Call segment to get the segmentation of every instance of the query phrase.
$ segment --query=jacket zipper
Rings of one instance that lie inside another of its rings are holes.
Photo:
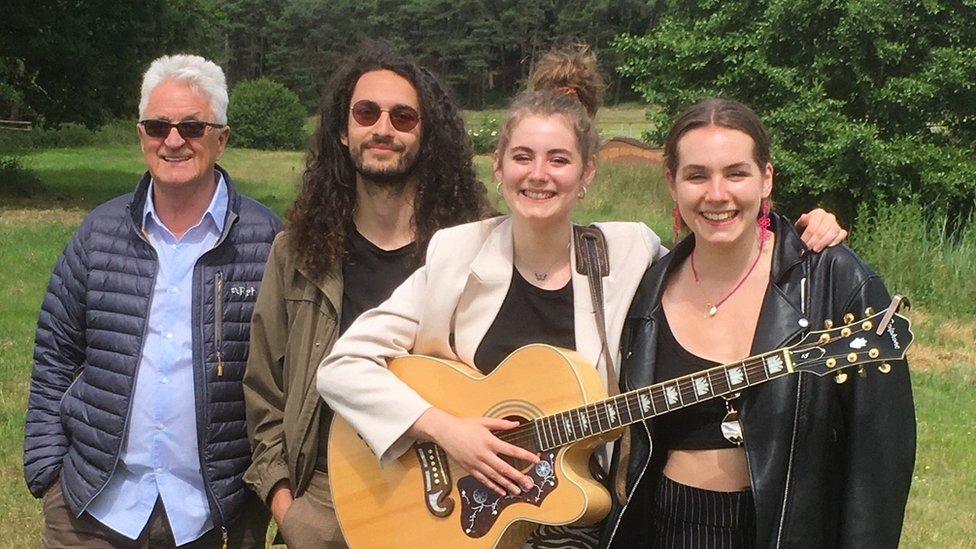
[[[792,468],[794,460],[795,443],[799,418],[799,412],[803,375],[797,375],[797,390],[796,405],[794,413],[794,419],[790,445],[790,451],[788,460],[782,507],[781,512],[779,528],[777,535],[776,546],[778,548],[782,546],[782,539],[785,528],[785,516],[790,490],[790,483],[792,476]]]
[[[785,528],[785,518],[790,490],[790,483],[792,476],[792,468],[794,460],[795,444],[797,433],[799,418],[801,393],[802,391],[802,375],[797,375],[796,394],[796,400],[794,414],[794,418],[787,469],[779,527],[777,534],[776,545],[777,549],[782,546],[782,540]],[[800,284],[801,298],[801,313],[804,319],[807,317],[807,297],[809,293],[808,286],[809,276],[804,276],[801,280]]]
[[[215,293],[214,297],[215,315],[214,342],[217,362],[216,367],[216,373],[217,377],[223,377],[222,346],[223,286],[224,282],[221,270],[216,272],[215,279]]]
[[[198,458],[200,462],[200,470],[205,482],[205,490],[219,521],[222,534],[223,546],[226,549],[227,543],[227,529],[221,508],[213,491],[210,477],[206,465],[204,452],[206,440],[204,434],[208,424],[198,412],[197,420]],[[201,261],[221,245],[227,237],[232,226],[238,218],[237,214],[232,210],[233,199],[229,194],[228,201],[228,211],[223,231],[214,246],[198,258],[194,266],[194,273],[196,273]],[[205,403],[201,407],[204,417],[207,413],[208,391],[208,385],[206,367],[201,370],[202,384],[200,389],[198,402]],[[199,321],[200,325],[195,327],[200,333],[199,337],[202,363],[206,350],[205,344],[206,340],[203,329],[202,310],[202,304],[199,302],[192,305],[200,308],[201,315]],[[198,279],[202,293],[206,289],[206,283],[205,274],[202,268]],[[222,281],[222,273],[218,270],[218,275]],[[220,316],[215,311],[215,316],[218,320]],[[215,303],[219,303],[220,299],[215,299]],[[218,374],[222,374],[222,369]]]

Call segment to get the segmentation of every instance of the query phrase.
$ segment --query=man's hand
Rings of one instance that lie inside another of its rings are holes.
[[[294,500],[288,479],[281,479],[271,490],[268,504],[274,519],[279,526],[281,525],[287,512]]]
[[[796,223],[796,227],[803,230],[801,237],[802,241],[814,252],[819,252],[828,247],[832,247],[840,244],[846,240],[849,233],[838,224],[836,216],[820,208],[818,208],[800,216]]]
[[[499,439],[491,431],[508,430],[518,426],[518,422],[492,418],[458,418],[437,408],[430,408],[408,429],[408,435],[421,439],[432,440],[442,447],[452,459],[456,461],[476,479],[500,495],[518,494],[533,487],[533,481],[502,459],[500,455],[531,463],[538,463],[538,458],[535,454]]]

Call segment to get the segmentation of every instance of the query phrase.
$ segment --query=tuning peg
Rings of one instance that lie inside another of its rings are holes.
[[[834,324],[832,320],[828,319],[827,318],[824,322],[824,328],[826,329],[830,329],[832,328]]]
[[[849,324],[855,321],[855,317],[852,313],[848,313],[844,315],[843,319],[845,324]]]
[[[858,370],[858,374],[860,378],[865,378],[867,377],[867,373],[864,367],[865,366],[859,366]]]
[[[842,384],[846,382],[848,377],[848,375],[843,372],[839,372],[834,378],[835,382],[838,384]]]
[[[891,365],[888,363],[882,363],[878,368],[879,372],[883,374],[888,374],[891,370]]]
[[[865,310],[865,317],[868,317],[874,314],[875,312],[873,308],[874,307],[867,307]]]

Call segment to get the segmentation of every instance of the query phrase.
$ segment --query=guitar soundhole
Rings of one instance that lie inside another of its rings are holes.
[[[504,461],[524,474],[528,474],[534,464],[521,460],[505,456],[500,456]],[[530,440],[525,444],[518,444],[516,440],[507,440],[505,434],[511,431],[504,431],[494,433],[507,442],[510,442],[531,452],[537,454],[539,450],[535,446],[534,441]],[[521,416],[513,415],[509,415],[501,418],[510,421],[516,421],[520,426],[529,422],[529,420]]]
[[[547,452],[540,456],[540,462],[529,466],[525,472],[534,482],[533,488],[518,495],[509,495],[501,496],[486,487],[471,476],[462,477],[458,483],[461,499],[462,511],[460,515],[461,525],[466,534],[473,538],[480,538],[490,531],[502,510],[515,503],[527,503],[540,507],[545,499],[558,486],[558,478],[555,473],[554,463],[556,452]]]

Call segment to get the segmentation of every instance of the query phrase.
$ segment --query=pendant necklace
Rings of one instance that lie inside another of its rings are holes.
[[[540,282],[544,282],[547,278],[549,273],[555,265],[565,258],[565,256],[560,256],[554,261],[543,271],[536,271],[530,268],[531,271],[536,281]],[[570,247],[567,245],[567,249]]]
[[[708,319],[716,315],[719,307],[733,295],[743,284],[753,271],[762,255],[764,240],[760,239],[759,251],[755,260],[740,281],[723,297],[713,304],[706,301],[706,313],[704,318]],[[694,279],[700,288],[701,283],[700,278],[695,265],[695,248],[691,253],[691,267]]]

